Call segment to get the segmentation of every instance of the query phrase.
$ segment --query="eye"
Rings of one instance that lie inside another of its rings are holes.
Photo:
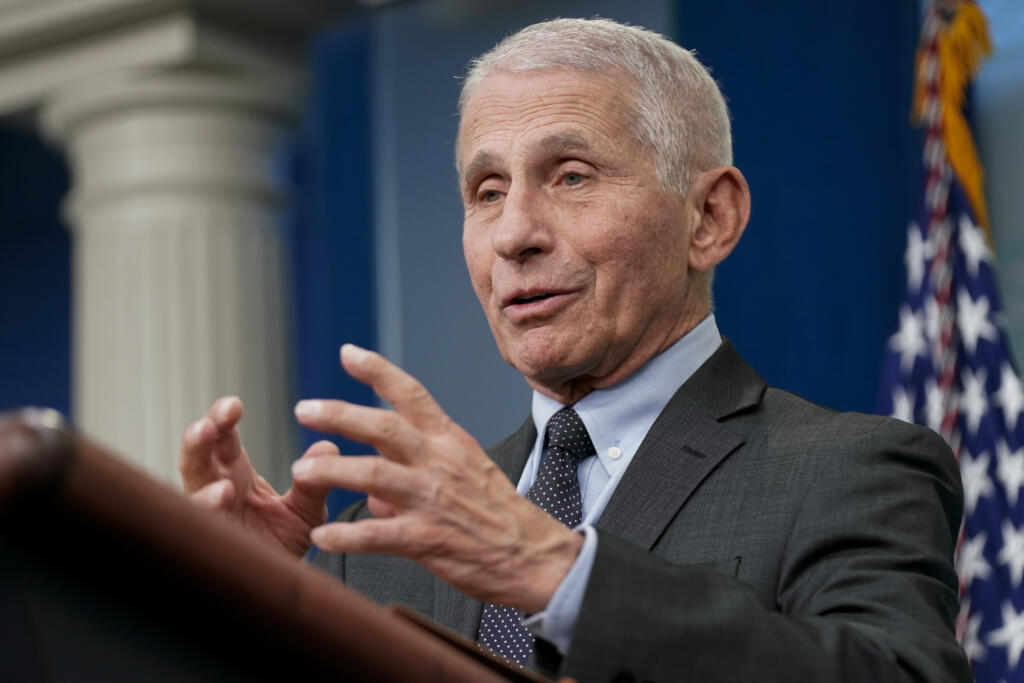
[[[492,203],[497,201],[501,198],[501,193],[495,190],[486,190],[481,192],[479,196],[479,201],[483,203]]]
[[[562,178],[562,183],[567,186],[576,186],[582,183],[584,179],[584,175],[577,173],[568,173]]]

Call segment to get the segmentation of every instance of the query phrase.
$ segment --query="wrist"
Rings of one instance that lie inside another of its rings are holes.
[[[584,542],[584,534],[562,527],[559,535],[546,550],[537,555],[543,560],[538,562],[527,587],[520,605],[527,615],[536,613],[545,609],[558,587],[563,581],[576,560]]]

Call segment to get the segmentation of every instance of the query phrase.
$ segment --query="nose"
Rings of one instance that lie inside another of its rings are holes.
[[[521,262],[533,256],[550,251],[553,243],[549,212],[543,197],[540,193],[531,192],[527,189],[512,184],[503,202],[501,219],[494,225],[491,233],[493,249],[503,259]]]

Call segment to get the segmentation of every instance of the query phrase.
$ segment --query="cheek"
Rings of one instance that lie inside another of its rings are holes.
[[[658,244],[664,245],[664,236],[656,235],[652,230],[647,229],[636,214],[627,212],[611,220],[593,226],[580,246],[580,250],[586,260],[595,266],[599,272],[604,271],[605,276],[620,279],[640,276],[652,257],[657,257],[661,249],[654,247]]]
[[[472,285],[477,294],[481,298],[491,290],[491,272],[492,260],[491,251],[486,245],[481,243],[481,238],[468,235],[463,236],[463,247],[464,257]]]
[[[619,225],[621,229],[602,232],[602,239],[594,241],[588,256],[596,266],[598,274],[598,295],[604,299],[606,307],[619,310],[637,305],[638,301],[657,299],[664,295],[666,289],[675,291],[686,270],[686,251],[683,237],[676,226],[650,221],[644,222],[644,216],[626,214]],[[633,226],[632,230],[623,230],[620,226]]]

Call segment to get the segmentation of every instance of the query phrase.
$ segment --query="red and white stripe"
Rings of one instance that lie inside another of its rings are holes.
[[[953,303],[952,278],[953,270],[951,241],[953,224],[948,212],[948,198],[952,172],[943,138],[942,106],[939,94],[941,74],[938,51],[939,38],[952,11],[941,2],[933,2],[928,6],[921,38],[923,52],[918,77],[923,84],[922,121],[926,127],[923,149],[923,163],[926,174],[925,205],[928,215],[927,230],[933,256],[929,271],[931,290],[939,315],[939,338],[934,341],[936,374],[943,407],[943,416],[939,430],[959,460],[961,455],[961,440],[957,425],[959,398],[955,384],[957,369],[957,340],[956,313]],[[957,637],[963,642],[969,618],[969,605],[964,601],[965,583],[961,580],[960,593],[962,608],[956,624]],[[964,538],[962,526],[957,544],[957,555]]]
[[[926,174],[925,205],[928,215],[927,230],[933,256],[929,273],[940,322],[935,359],[939,387],[944,408],[940,433],[950,444],[959,458],[959,437],[957,433],[958,399],[955,383],[957,367],[956,344],[957,340],[956,313],[953,304],[952,277],[953,268],[951,242],[952,222],[948,214],[948,196],[952,173],[943,141],[943,124],[939,90],[941,76],[938,55],[938,41],[946,21],[945,16],[938,3],[933,3],[928,9],[922,34],[923,52],[919,76],[924,85],[922,108],[925,137],[923,152],[923,161]]]

